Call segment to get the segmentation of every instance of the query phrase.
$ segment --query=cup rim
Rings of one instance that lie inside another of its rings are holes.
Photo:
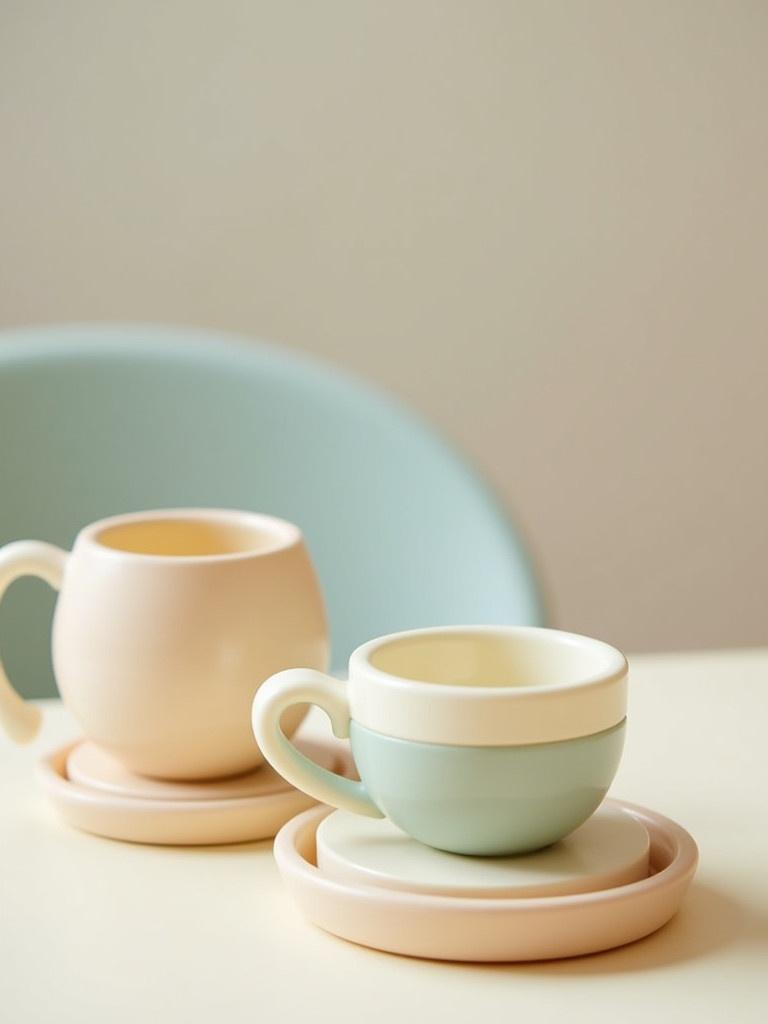
[[[303,538],[300,528],[292,522],[271,515],[244,510],[206,507],[173,507],[122,513],[102,518],[82,528],[76,537],[75,548],[86,547],[104,557],[127,559],[149,564],[176,565],[242,561],[270,556],[287,550],[301,543]],[[162,554],[128,550],[112,547],[100,540],[100,534],[113,527],[156,520],[197,520],[214,521],[235,526],[258,529],[270,533],[275,542],[260,547],[220,553],[188,555]]]
[[[617,682],[628,673],[628,662],[626,656],[616,648],[604,641],[571,632],[546,627],[491,625],[448,625],[422,628],[397,632],[370,640],[356,648],[350,657],[349,676],[351,682],[354,670],[362,671],[378,683],[401,690],[428,687],[431,694],[446,696],[466,693],[475,699],[488,698],[522,699],[537,695],[564,693],[576,689],[600,686]],[[391,643],[407,638],[421,636],[461,635],[481,635],[497,634],[513,637],[537,635],[550,637],[559,643],[602,652],[608,659],[605,669],[576,680],[558,684],[502,687],[496,686],[477,686],[465,687],[397,676],[373,665],[370,660],[372,654]]]
[[[348,690],[351,718],[363,726],[392,737],[420,742],[467,746],[497,746],[535,744],[585,736],[608,729],[626,717],[628,662],[622,653],[602,641],[562,631],[528,626],[471,625],[435,627],[380,637],[359,647],[350,657]],[[407,636],[438,636],[447,634],[466,635],[546,636],[552,643],[575,645],[602,653],[599,669],[567,682],[544,685],[510,686],[455,685],[403,678],[370,664],[372,653],[389,643]]]

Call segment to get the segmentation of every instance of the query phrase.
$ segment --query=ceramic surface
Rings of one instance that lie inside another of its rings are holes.
[[[422,842],[457,853],[491,855],[528,851],[560,839],[581,824],[601,802],[616,772],[623,744],[627,669],[625,657],[605,643],[559,631],[525,627],[446,627],[393,635],[366,644],[352,654],[348,685],[310,669],[286,670],[269,679],[255,696],[252,713],[253,731],[266,758],[286,779],[323,802],[370,817],[389,815],[398,826]],[[327,712],[337,737],[351,736],[361,782],[340,779],[297,756],[280,727],[281,717],[294,706],[310,702]]]
[[[523,626],[449,626],[399,633],[370,641],[353,651],[349,665],[349,702],[351,718],[365,727],[393,737],[421,742],[474,746],[518,745],[557,741],[602,732],[626,718],[627,661],[619,651],[602,641],[558,630]]]
[[[330,811],[319,806],[297,817],[282,828],[275,839],[274,854],[282,877],[302,913],[310,922],[346,940],[388,952],[433,959],[467,961],[527,961],[577,956],[609,949],[641,938],[657,930],[677,912],[696,869],[698,854],[694,839],[678,825],[653,811],[611,800],[611,804],[637,817],[649,832],[652,875],[639,881],[601,891],[563,896],[489,899],[435,895],[362,885],[332,879],[317,868],[315,845],[317,827]]]
[[[389,737],[361,726],[354,719],[350,725],[351,746],[357,769],[371,800],[392,822],[415,839],[443,851],[488,856],[522,853],[542,848],[566,836],[585,822],[601,803],[615,775],[624,745],[625,726],[623,722],[601,733],[556,742],[514,746],[476,747],[420,743]]]
[[[186,792],[178,799],[161,798],[157,796],[124,796],[81,785],[67,778],[66,765],[75,748],[69,745],[55,751],[39,763],[39,778],[46,795],[65,822],[78,829],[112,839],[158,845],[196,845],[225,844],[271,838],[284,823],[312,805],[314,800],[285,783],[280,789],[244,796],[191,799]],[[350,770],[350,759],[333,744],[302,740],[301,748],[309,755],[341,773]]]
[[[137,797],[172,801],[224,799],[261,796],[286,791],[287,782],[265,762],[253,771],[235,776],[191,782],[162,780],[132,773],[119,761],[90,741],[82,741],[69,752],[66,763],[66,775],[73,784],[119,797]],[[326,768],[333,767],[333,758],[329,756],[324,746],[318,749]]]
[[[53,625],[53,661],[62,698],[88,737],[136,773],[176,780],[225,776],[255,768],[263,759],[248,726],[248,713],[255,691],[267,676],[294,663],[326,668],[328,657],[327,627],[319,585],[298,527],[281,520],[246,512],[182,508],[114,517],[82,529],[70,554],[46,544],[24,540],[0,550],[0,591],[19,575],[38,574],[60,590]],[[7,729],[18,739],[30,738],[36,728],[38,712],[18,699],[0,670],[0,713]],[[286,732],[295,729],[304,712],[296,708],[286,721]]]
[[[511,857],[467,857],[435,850],[414,840],[385,819],[377,820],[337,810],[325,817],[318,826],[316,836],[316,861],[322,875],[344,882],[433,894],[487,898],[565,895],[611,888],[643,879],[649,875],[649,835],[640,819],[609,803],[601,806],[589,820],[566,839],[534,854]]]

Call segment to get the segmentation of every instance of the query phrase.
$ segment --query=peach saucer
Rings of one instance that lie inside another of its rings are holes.
[[[262,796],[287,790],[287,782],[266,762],[250,773],[218,779],[183,782],[165,780],[138,775],[128,770],[115,758],[91,741],[84,740],[71,749],[66,759],[66,774],[70,782],[119,797],[137,797],[174,801],[223,799]],[[323,767],[331,768],[332,758],[327,750],[322,750]]]
[[[126,772],[109,757],[86,740],[57,749],[38,763],[39,777],[44,791],[65,821],[76,828],[108,838],[149,844],[186,845],[226,844],[271,838],[286,821],[315,804],[314,800],[288,784],[266,765],[249,775],[210,783],[172,783],[138,777]],[[350,759],[338,743],[296,738],[295,743],[308,757],[341,774],[350,772]]]
[[[393,953],[440,960],[508,962],[562,958],[593,953],[629,943],[656,931],[676,913],[696,869],[699,854],[693,838],[676,823],[648,809],[611,799],[605,804],[635,818],[644,825],[650,838],[650,875],[638,881],[597,891],[555,896],[488,898],[444,895],[389,888],[329,877],[316,866],[316,831],[331,810],[322,806],[308,810],[284,825],[275,839],[274,854],[283,879],[305,917],[319,927],[351,942]]]

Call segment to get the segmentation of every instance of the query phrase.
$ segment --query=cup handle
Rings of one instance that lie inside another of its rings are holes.
[[[0,600],[11,583],[22,576],[31,575],[40,577],[56,590],[60,589],[67,552],[51,544],[29,540],[10,543],[0,549]],[[24,743],[33,739],[39,730],[42,715],[37,707],[23,699],[12,686],[8,679],[0,658],[0,724],[11,738],[17,742]]]
[[[252,724],[254,735],[264,757],[286,780],[307,794],[324,803],[365,816],[380,818],[384,815],[370,798],[363,783],[345,778],[321,767],[302,754],[285,736],[280,725],[281,716],[292,705],[304,703],[314,704],[323,710],[330,720],[334,735],[341,740],[349,736],[350,715],[345,683],[312,669],[291,669],[277,673],[264,682],[258,690],[252,704]]]

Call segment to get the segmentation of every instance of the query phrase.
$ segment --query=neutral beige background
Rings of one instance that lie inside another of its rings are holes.
[[[0,0],[0,318],[6,324],[77,319],[145,319],[223,327],[281,341],[353,369],[416,405],[479,462],[507,499],[537,552],[557,622],[638,649],[763,643],[768,635],[766,271],[768,248],[768,4],[759,0],[603,2],[345,2]]]

